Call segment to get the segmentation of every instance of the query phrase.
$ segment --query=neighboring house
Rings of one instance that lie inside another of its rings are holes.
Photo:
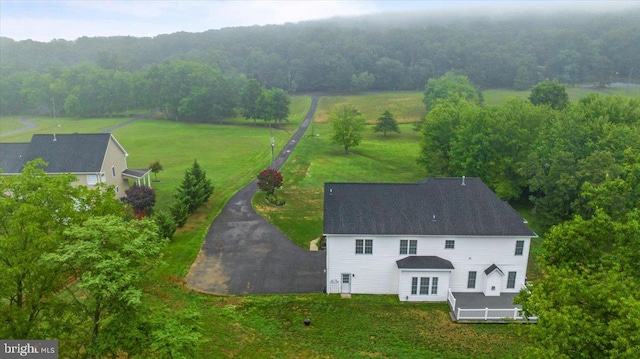
[[[536,237],[523,218],[508,204],[500,200],[479,178],[430,178],[415,184],[381,183],[325,183],[324,196],[324,233],[326,237],[327,277],[327,293],[396,294],[400,301],[446,301],[449,295],[472,293],[479,299],[493,296],[497,302],[501,295],[509,294],[511,299],[519,292],[525,280],[531,238]],[[452,307],[456,308],[455,299],[450,299]]]
[[[27,162],[41,157],[48,165],[43,169],[50,175],[69,173],[77,177],[76,185],[83,185],[90,188],[100,183],[114,186],[116,197],[123,197],[128,188],[135,183],[151,186],[150,169],[133,170],[127,168],[127,153],[112,134],[37,134],[32,136],[31,143],[0,143],[0,166],[3,175],[12,175],[19,174]]]

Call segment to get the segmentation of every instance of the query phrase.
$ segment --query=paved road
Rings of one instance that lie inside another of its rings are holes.
[[[36,123],[32,122],[25,118],[22,118],[17,121],[21,123],[25,126],[25,127],[16,130],[0,133],[0,137],[14,134],[27,131],[37,127]]]
[[[214,220],[210,227],[203,245],[186,278],[187,285],[191,288],[203,292],[217,294],[274,294],[323,292],[325,284],[325,265],[326,255],[324,251],[312,252],[303,249],[293,243],[281,232],[254,211],[251,205],[251,199],[258,189],[255,180],[233,196]],[[275,160],[273,167],[278,169],[284,164],[304,133],[312,118],[319,98],[313,95],[310,110],[300,127]]]

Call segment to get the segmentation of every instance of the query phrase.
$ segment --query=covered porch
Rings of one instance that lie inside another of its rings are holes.
[[[514,321],[527,322],[535,322],[538,317],[531,317],[525,318],[522,307],[513,303],[514,299],[519,293],[502,293],[498,296],[486,296],[482,293],[451,292],[449,288],[447,300],[451,309],[450,315],[454,321],[462,323],[492,322],[497,323],[505,323]]]
[[[150,174],[152,169],[127,169],[122,172],[123,178],[131,179],[135,180],[135,184],[151,187],[151,178]]]

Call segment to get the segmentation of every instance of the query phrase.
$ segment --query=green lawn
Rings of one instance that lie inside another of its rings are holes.
[[[329,143],[330,129],[329,124],[315,123],[315,136],[306,136],[301,140],[287,163],[282,170],[284,180],[283,189],[277,192],[286,198],[287,204],[282,207],[274,207],[265,203],[263,194],[259,194],[253,199],[256,210],[277,226],[295,242],[304,248],[308,248],[309,242],[322,234],[323,186],[325,182],[416,182],[425,177],[425,171],[415,162],[419,152],[419,135],[410,124],[401,124],[401,134],[389,134],[385,137],[379,133],[374,133],[371,125],[366,128],[361,145],[351,148],[347,154],[341,147]]]
[[[367,123],[375,123],[385,110],[390,111],[399,123],[408,123],[420,121],[426,114],[426,110],[423,101],[423,92],[392,92],[390,93],[372,93],[360,95],[342,96],[330,96],[322,97],[316,115],[316,123],[323,123],[328,121],[328,116],[331,110],[336,107],[346,105],[351,105],[358,109],[365,117]]]
[[[79,133],[98,133],[112,127],[129,120],[129,118],[104,118],[86,119],[66,118],[34,117],[27,117],[21,116],[17,117],[0,118],[0,127],[3,132],[18,129],[24,127],[16,121],[19,118],[28,118],[29,121],[37,124],[36,127],[28,131],[22,132],[7,136],[0,137],[0,142],[29,142],[33,134],[65,134],[78,132]],[[9,128],[5,131],[5,125]]]

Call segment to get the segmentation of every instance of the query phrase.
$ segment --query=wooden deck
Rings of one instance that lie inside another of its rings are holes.
[[[536,321],[536,317],[525,318],[522,311],[522,307],[513,303],[514,298],[519,294],[515,293],[504,293],[499,296],[486,296],[482,293],[475,293],[449,292],[448,302],[452,310],[450,314],[453,321],[461,323],[496,323],[525,322],[530,323]]]

